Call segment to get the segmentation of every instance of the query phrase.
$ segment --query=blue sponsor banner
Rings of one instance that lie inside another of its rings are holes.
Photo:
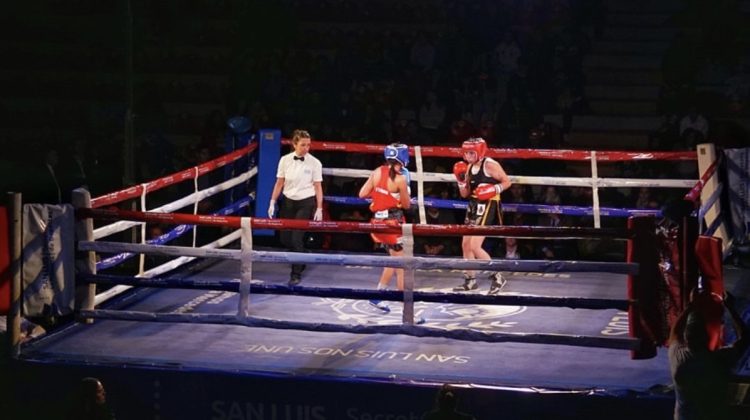
[[[255,372],[221,372],[197,369],[166,369],[135,365],[105,366],[27,361],[13,361],[14,393],[13,419],[62,418],[72,397],[71,391],[82,378],[92,376],[101,379],[107,392],[108,405],[118,419],[295,420],[351,419],[356,420],[420,420],[426,412],[432,409],[440,383],[418,383],[400,379],[396,372],[390,381],[368,379],[365,371],[358,377],[339,378],[315,376],[314,372],[297,372],[293,375],[266,374]],[[673,398],[667,394],[642,395],[624,390],[616,393],[597,390],[562,390],[515,387],[491,388],[475,384],[457,385],[458,410],[472,414],[476,419],[511,419],[556,418],[598,419],[606,412],[608,419],[645,418],[671,418]]]

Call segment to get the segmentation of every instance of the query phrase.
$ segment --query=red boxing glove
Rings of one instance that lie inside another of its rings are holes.
[[[497,195],[498,195],[504,190],[500,184],[488,184],[480,184],[473,192],[477,199],[483,201],[491,199]]]
[[[468,165],[463,161],[459,161],[454,164],[453,169],[453,173],[455,177],[460,188],[466,188],[466,173],[468,169]]]

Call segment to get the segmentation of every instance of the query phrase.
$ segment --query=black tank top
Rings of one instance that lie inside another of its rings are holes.
[[[470,173],[470,191],[474,191],[480,184],[496,184],[499,182],[491,177],[486,175],[484,169],[484,165],[487,158],[483,158],[480,164],[480,171],[476,174]]]

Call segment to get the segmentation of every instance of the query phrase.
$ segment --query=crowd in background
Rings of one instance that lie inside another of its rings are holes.
[[[491,147],[568,148],[574,116],[589,112],[583,61],[606,27],[607,3],[602,0],[461,1],[449,0],[396,1],[286,0],[275,1],[195,0],[188,7],[177,1],[135,3],[133,12],[133,128],[137,165],[132,179],[124,179],[123,152],[127,80],[121,70],[127,55],[119,33],[104,34],[82,49],[44,48],[44,39],[74,37],[42,19],[32,22],[39,48],[9,47],[15,58],[9,68],[56,66],[64,70],[54,74],[20,73],[7,94],[43,97],[60,104],[69,97],[93,101],[94,106],[53,106],[36,115],[3,104],[4,124],[38,127],[19,141],[29,145],[0,166],[6,189],[27,189],[29,201],[66,201],[72,188],[86,184],[95,196],[192,166],[223,153],[227,117],[241,115],[250,118],[254,128],[279,127],[286,138],[295,127],[310,131],[314,140],[456,146],[470,136],[483,136]],[[750,88],[741,54],[742,27],[724,1],[709,8],[686,0],[684,10],[670,19],[682,30],[662,57],[663,84],[657,108],[665,122],[648,137],[651,150],[689,150],[706,139],[722,144],[746,135],[734,125],[716,122],[714,116],[745,115]],[[504,202],[591,206],[591,189],[517,185],[503,195]],[[602,206],[657,209],[680,192],[660,189],[602,189]],[[586,166],[534,160],[502,162],[510,175],[590,176]],[[95,2],[49,0],[45,12],[78,19],[110,13],[117,19],[123,12]],[[671,166],[617,164],[610,170],[622,177],[696,177],[695,166]],[[381,160],[375,155],[321,153],[324,166],[371,170]],[[507,224],[592,225],[588,218],[506,213]],[[700,91],[701,75],[707,72],[726,74],[726,90],[718,95]],[[357,180],[325,179],[326,195],[355,196]],[[370,220],[366,208],[330,207],[327,212],[334,220]],[[462,212],[429,208],[428,223],[461,223]],[[552,244],[531,248],[520,246],[522,256],[561,257],[565,250]],[[426,197],[457,198],[453,184],[427,184]],[[456,254],[455,242],[421,243],[425,253]],[[426,161],[425,171],[448,173],[452,160],[434,159]],[[173,102],[218,104],[174,113],[166,105]],[[548,114],[561,114],[561,125],[544,121]],[[505,242],[490,243],[500,256]],[[31,167],[43,176],[25,176]],[[193,74],[171,79],[169,74]],[[623,222],[605,218],[604,224]],[[74,125],[79,131],[62,130]]]

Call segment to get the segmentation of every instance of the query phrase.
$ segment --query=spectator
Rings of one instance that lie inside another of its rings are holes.
[[[545,259],[556,259],[556,250],[560,248],[562,244],[560,240],[545,240],[540,245],[541,257]],[[549,206],[559,206],[562,200],[556,186],[547,186],[541,199],[543,204]],[[550,209],[548,213],[539,216],[538,223],[541,226],[559,227],[561,223],[561,214],[555,213]]]
[[[59,156],[56,149],[50,148],[44,152],[43,159],[38,170],[38,174],[29,181],[30,182],[28,199],[23,201],[34,203],[57,204],[62,203],[62,195],[61,180],[59,176]]]
[[[732,320],[737,339],[733,344],[713,351],[709,349],[709,336],[706,326],[706,318],[696,300],[702,296],[692,294],[687,307],[675,322],[671,330],[669,341],[669,359],[671,373],[675,388],[674,420],[701,419],[724,419],[731,418],[729,413],[728,386],[731,370],[734,365],[744,353],[750,343],[747,327],[735,309],[732,295],[727,293],[722,301]]]
[[[420,248],[426,255],[452,255],[453,253],[450,239],[444,237],[432,236],[428,236],[417,240],[420,242]],[[451,224],[457,224],[455,216],[450,210],[444,209],[440,209],[436,207],[427,207],[425,214],[427,224],[438,224],[442,225]]]
[[[506,203],[516,203],[518,204],[526,202],[525,196],[526,192],[525,186],[522,184],[513,184],[509,191],[509,195],[505,200]],[[505,240],[505,259],[517,260],[520,259],[519,246],[518,238],[512,237],[507,237]],[[520,212],[504,213],[504,221],[507,220],[503,225],[512,225],[521,226],[525,224],[523,214]]]
[[[694,139],[695,143],[693,144],[688,143],[689,146],[693,146],[698,143],[707,139],[709,127],[708,121],[702,114],[698,112],[697,107],[693,105],[690,108],[687,114],[680,120],[679,129],[679,134],[682,139],[685,140],[689,138]]]
[[[452,387],[445,383],[438,391],[434,408],[423,415],[422,420],[473,420],[476,418],[469,414],[464,413],[457,410],[458,403],[458,399]]]
[[[635,208],[640,209],[659,209],[660,207],[659,203],[653,196],[651,189],[647,187],[641,187],[638,192],[638,196],[635,203]]]
[[[432,141],[436,140],[436,135],[443,125],[445,120],[446,112],[445,106],[438,102],[436,94],[431,91],[426,94],[425,101],[420,108],[418,117],[420,126],[427,137],[428,141]]]
[[[476,131],[475,127],[470,121],[466,115],[460,119],[453,121],[450,128],[451,135],[453,144],[460,143],[470,138],[475,135]]]
[[[87,377],[82,379],[74,393],[66,418],[69,420],[115,420],[114,414],[107,404],[106,393],[105,389],[102,383],[99,379],[91,377]]]
[[[509,31],[504,34],[502,40],[497,45],[494,50],[493,55],[495,70],[497,97],[497,102],[498,106],[502,106],[506,100],[507,94],[507,85],[512,74],[517,70],[519,59],[521,56],[521,51],[517,41],[513,33]]]
[[[678,129],[678,116],[673,113],[667,113],[662,116],[662,121],[659,127],[653,132],[649,134],[649,150],[672,150],[677,145],[679,136]]]
[[[84,188],[90,191],[87,173],[86,145],[83,139],[76,139],[73,144],[72,149],[69,153],[64,155],[63,161],[61,163],[61,171],[60,175],[62,179],[62,197],[65,202],[69,202],[71,197],[71,192],[76,188]]]
[[[410,55],[410,62],[413,66],[422,71],[427,71],[432,68],[435,60],[435,47],[425,34],[420,32],[411,48]]]

